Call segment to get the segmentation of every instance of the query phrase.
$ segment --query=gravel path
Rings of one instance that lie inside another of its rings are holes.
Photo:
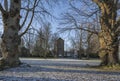
[[[0,81],[120,81],[120,72],[114,72],[108,71],[110,72],[105,71],[101,71],[97,69],[88,68],[89,65],[96,66],[94,65],[99,65],[100,61],[98,60],[82,60],[66,59],[30,59],[32,58],[28,59],[24,58],[25,59],[21,59],[22,62],[27,63],[22,65],[19,67],[9,69],[2,71],[0,71]],[[27,64],[31,64],[29,65],[31,66],[27,65]]]

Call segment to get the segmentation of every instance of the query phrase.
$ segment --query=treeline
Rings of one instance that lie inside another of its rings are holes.
[[[20,45],[21,49],[20,48],[21,52],[20,56],[23,57],[40,57],[44,58],[49,57],[54,57],[54,44],[55,42],[59,37],[58,33],[53,33],[52,31],[52,27],[50,23],[46,23],[42,25],[43,26],[38,29],[33,28],[32,27],[30,31],[29,29],[29,32],[21,39],[23,39],[21,43],[21,47]]]

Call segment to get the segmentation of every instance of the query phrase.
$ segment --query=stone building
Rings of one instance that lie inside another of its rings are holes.
[[[2,39],[0,37],[0,57],[2,57],[1,49],[1,45]]]
[[[120,63],[120,41],[119,42],[118,54],[119,61]],[[120,37],[119,39],[120,40]]]
[[[64,57],[64,40],[61,38],[60,38],[56,40],[54,47],[54,53],[55,57]]]

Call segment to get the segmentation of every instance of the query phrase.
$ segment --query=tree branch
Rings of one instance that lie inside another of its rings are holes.
[[[24,35],[28,30],[29,29],[31,24],[34,17],[35,8],[36,6],[37,0],[35,0],[33,7],[32,16],[30,21],[27,27],[24,32],[19,35],[20,37]]]
[[[4,6],[6,11],[8,11],[8,0],[4,0]]]
[[[20,29],[24,27],[22,26],[24,26],[26,21],[29,14],[29,10],[28,12],[27,10],[26,15],[21,26],[20,25],[21,28]]]
[[[62,31],[63,32],[73,30],[77,29],[78,31],[78,29],[81,30],[85,31],[98,35],[98,32],[89,30],[90,29],[86,29],[81,27],[78,28],[74,27],[70,27],[68,28],[59,28],[61,32]]]
[[[117,21],[117,25],[120,26],[120,16],[119,19]]]
[[[81,27],[78,28],[78,29],[90,32],[91,33],[98,35],[98,32],[97,31],[93,31],[88,29],[85,29]]]
[[[2,6],[0,2],[0,10],[3,14],[5,11]]]
[[[21,28],[20,29],[24,26],[26,21],[29,14],[29,10],[27,10],[26,15],[21,26],[20,25]],[[29,9],[30,2],[28,2],[27,8]]]
[[[120,3],[117,4],[117,9],[120,9]]]
[[[80,11],[82,10],[72,5],[72,3],[70,3],[70,5],[74,11],[80,15],[80,16],[91,17],[92,16],[100,10],[96,8],[96,10],[89,14],[84,12],[85,11]]]
[[[119,38],[120,34],[120,27],[118,27],[116,33],[116,34]]]
[[[115,29],[113,30],[117,31],[120,26],[120,16],[119,18],[116,22]]]
[[[91,0],[98,5],[100,8],[100,6],[102,2],[102,0]]]

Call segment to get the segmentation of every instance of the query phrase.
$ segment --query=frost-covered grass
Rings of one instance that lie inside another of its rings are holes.
[[[99,65],[100,61],[98,60],[83,60],[67,59],[43,59],[25,58],[21,58],[21,61],[25,63],[28,63],[22,65],[19,67],[9,69],[3,70],[5,71],[0,71],[0,81],[120,81],[120,74],[119,70],[118,72],[108,71],[100,70],[93,68],[88,67],[90,66],[94,66]],[[28,64],[29,64],[30,65],[26,65]]]

